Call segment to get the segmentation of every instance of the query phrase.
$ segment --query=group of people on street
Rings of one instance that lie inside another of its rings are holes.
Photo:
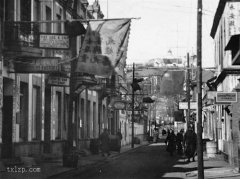
[[[101,134],[99,138],[100,144],[100,148],[102,155],[103,156],[107,155],[108,157],[110,154],[111,140],[110,135],[108,131],[109,130],[105,128]],[[114,145],[118,145],[115,147],[119,148],[119,153],[120,151],[121,145],[122,135],[120,131],[121,130],[119,130],[116,135],[116,139],[114,139],[118,142]]]
[[[168,130],[167,135],[165,142],[167,146],[166,150],[169,152],[172,157],[174,153],[177,149],[177,153],[178,155],[182,155],[184,154],[187,158],[189,163],[192,157],[192,161],[195,161],[196,150],[197,146],[197,136],[195,132],[194,131],[192,126],[189,126],[185,134],[183,129],[181,129],[176,136],[173,129]],[[105,155],[109,156],[110,154],[111,141],[110,134],[109,135],[108,129],[105,128],[103,132],[101,134],[99,138],[100,144],[100,149],[102,153],[102,156],[106,156]],[[119,129],[116,135],[114,140],[118,142],[114,145],[119,148],[119,152],[120,152],[122,136],[122,135]],[[155,131],[153,138],[153,142],[157,142],[158,134],[158,132],[155,128],[154,132]]]
[[[187,158],[187,162],[190,162],[191,157],[193,162],[194,161],[195,161],[196,150],[197,146],[197,136],[195,132],[194,131],[192,126],[189,126],[185,134],[183,129],[181,129],[176,136],[173,129],[169,129],[167,137],[165,141],[165,142],[167,146],[166,150],[170,153],[171,157],[175,151],[176,150],[179,155],[181,155],[185,154],[185,155]]]

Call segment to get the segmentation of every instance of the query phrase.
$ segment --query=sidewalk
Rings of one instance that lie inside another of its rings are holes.
[[[31,164],[15,165],[13,163],[12,167],[5,168],[0,164],[0,178],[7,179],[25,178],[44,179],[66,172],[76,170],[76,168],[64,167],[63,167],[62,163],[62,159],[53,159],[51,160],[46,160],[38,162],[27,162]],[[89,166],[100,164],[107,161],[108,159],[115,158],[126,152],[148,144],[148,141],[142,141],[142,143],[140,144],[134,144],[134,148],[131,148],[131,145],[128,145],[121,147],[121,151],[120,153],[116,152],[111,152],[111,155],[108,157],[103,157],[102,155],[98,154],[90,154],[90,152],[85,156],[81,156],[79,157],[77,170],[81,170],[83,171],[89,168]]]
[[[226,162],[221,154],[220,155],[216,155],[216,157],[212,158],[210,158],[204,157],[204,175],[205,179],[209,179],[222,178],[226,179],[235,178],[240,178],[240,173],[239,173]],[[188,163],[184,166],[187,171],[186,170],[185,176],[186,174],[186,179],[197,179],[198,177],[198,169],[197,171],[198,164],[196,159],[196,162],[192,162]]]

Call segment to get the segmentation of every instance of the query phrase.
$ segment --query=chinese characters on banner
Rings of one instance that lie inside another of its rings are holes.
[[[108,77],[112,74],[115,69],[120,72],[122,67],[125,63],[130,27],[130,19],[119,19],[121,20],[90,21],[87,30],[78,59],[77,65],[74,70],[76,72],[82,72],[101,76]]]
[[[228,15],[227,19],[229,28],[228,31],[230,36],[232,35],[239,34],[240,32],[240,21],[239,23],[240,19],[239,14],[240,12],[239,11],[240,5],[237,3],[230,2],[229,4],[228,2],[228,11],[227,15]]]

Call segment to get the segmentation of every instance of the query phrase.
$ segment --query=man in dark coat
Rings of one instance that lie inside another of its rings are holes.
[[[165,142],[167,145],[167,149],[166,149],[170,154],[172,156],[174,151],[176,150],[176,135],[174,134],[174,130],[171,129],[169,133],[168,134],[167,138],[166,138]]]
[[[184,136],[185,153],[185,155],[186,155],[188,159],[187,161],[190,162],[190,158],[192,158],[192,161],[195,161],[196,150],[197,146],[197,136],[192,127],[190,126],[186,132]]]
[[[102,156],[105,156],[106,153],[109,157],[110,153],[110,139],[109,134],[107,129],[105,128],[102,134],[101,133],[99,140],[100,138],[100,143],[102,154]]]
[[[119,151],[120,153],[121,146],[122,134],[120,128],[117,133],[117,138]]]
[[[183,153],[183,136],[184,130],[182,129],[177,133],[176,140],[177,150],[179,155],[182,155]]]

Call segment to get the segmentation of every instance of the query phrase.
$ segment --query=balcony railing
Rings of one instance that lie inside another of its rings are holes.
[[[29,22],[5,22],[5,38],[4,45],[7,46],[12,46],[31,47],[38,47],[38,41],[39,35],[38,37],[39,31],[39,23]]]

